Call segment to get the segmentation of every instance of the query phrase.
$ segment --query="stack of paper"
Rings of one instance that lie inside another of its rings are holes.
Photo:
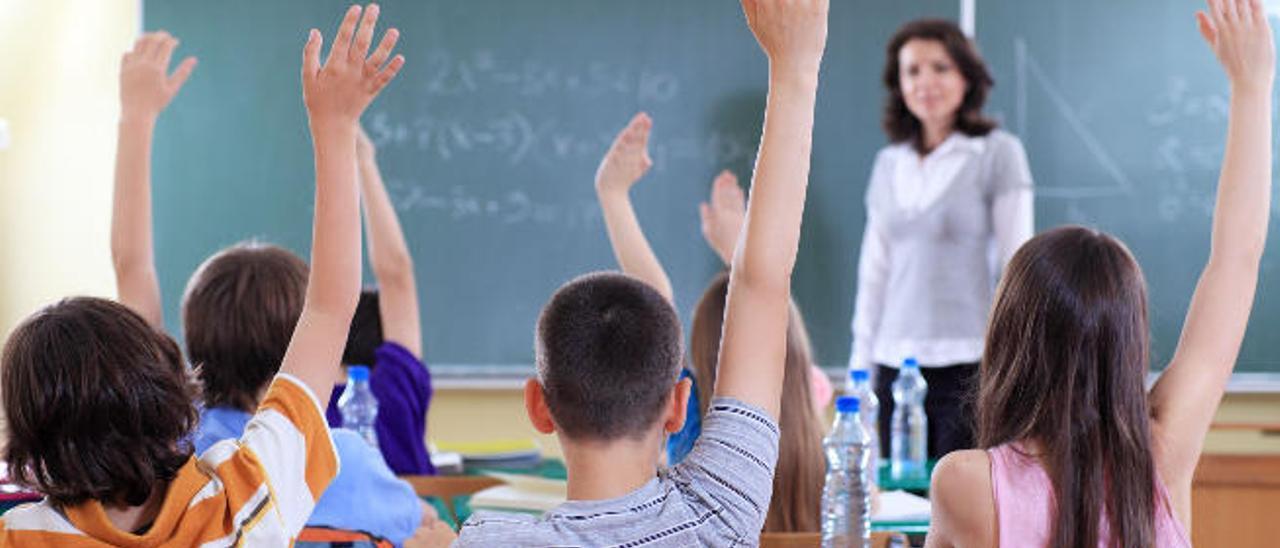
[[[509,474],[491,473],[490,475],[502,480],[505,484],[488,488],[474,494],[469,503],[473,510],[481,509],[535,513],[539,514],[552,509],[565,502],[567,495],[567,482],[563,480],[556,480],[530,476]]]
[[[451,452],[432,450],[430,454],[430,460],[438,475],[459,475],[464,473],[463,459],[462,455],[456,452]]]
[[[471,467],[500,468],[532,468],[538,466],[542,460],[540,447],[534,439],[513,439],[511,440],[493,440],[474,442],[436,442],[437,447],[442,451],[460,453],[466,466]]]
[[[931,511],[930,500],[904,491],[888,491],[879,493],[879,509],[871,516],[874,521],[929,521]]]

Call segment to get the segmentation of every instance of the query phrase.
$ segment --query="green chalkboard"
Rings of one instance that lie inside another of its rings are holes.
[[[696,206],[717,170],[730,168],[747,181],[759,136],[766,85],[766,63],[743,21],[738,2],[731,0],[536,0],[414,1],[382,1],[384,23],[402,28],[401,48],[409,63],[363,120],[379,147],[380,162],[415,256],[422,295],[426,359],[431,364],[479,373],[529,367],[536,313],[557,286],[578,273],[615,267],[591,186],[595,167],[613,133],[638,109],[655,117],[654,170],[633,192],[638,213],[671,275],[684,321],[718,264],[699,236]],[[310,26],[331,34],[345,3],[313,0],[234,1],[164,0],[144,4],[145,28],[169,30],[183,41],[178,55],[198,54],[201,65],[159,124],[154,161],[157,251],[169,327],[178,333],[178,304],[185,280],[201,260],[220,247],[253,236],[305,253],[309,247],[313,170],[298,77],[301,47]],[[857,250],[864,218],[862,198],[874,153],[884,142],[878,127],[883,43],[902,21],[926,15],[956,18],[955,0],[833,1],[815,139],[813,178],[795,286],[822,364],[841,365],[847,360]]]
[[[977,39],[999,82],[991,104],[1009,129],[1023,138],[1036,182],[1036,226],[1041,229],[1067,223],[1097,226],[1121,238],[1138,258],[1148,282],[1153,338],[1153,368],[1161,368],[1171,359],[1195,283],[1208,253],[1212,210],[1226,130],[1228,88],[1225,76],[1196,30],[1194,13],[1204,2],[1155,0],[1078,0],[980,3],[977,16]],[[1256,302],[1238,367],[1242,372],[1280,372],[1280,291],[1280,267],[1274,249],[1266,254]],[[1280,225],[1272,224],[1270,248],[1280,241]]]

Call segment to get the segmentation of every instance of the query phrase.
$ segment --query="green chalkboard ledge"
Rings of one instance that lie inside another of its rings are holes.
[[[523,388],[523,383],[533,372],[533,366],[528,364],[470,365],[454,364],[440,364],[432,367],[433,383],[438,390],[518,390]],[[1226,391],[1233,394],[1280,394],[1280,374],[1263,372],[1243,372],[1233,374]],[[821,367],[836,389],[841,390],[845,383],[846,369],[842,366],[828,366]],[[1159,372],[1151,372],[1148,377],[1148,386],[1152,385],[1159,376]]]

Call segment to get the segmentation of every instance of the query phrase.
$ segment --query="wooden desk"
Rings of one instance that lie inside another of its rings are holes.
[[[821,535],[817,533],[762,533],[759,548],[818,548],[821,544]],[[871,548],[896,548],[909,546],[904,535],[894,532],[871,532]]]
[[[1193,482],[1191,535],[1194,546],[1231,547],[1277,546],[1280,539],[1280,455],[1218,455],[1206,454],[1201,457]]]

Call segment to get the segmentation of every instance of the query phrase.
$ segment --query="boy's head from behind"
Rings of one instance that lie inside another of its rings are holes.
[[[121,304],[98,298],[81,297],[64,300],[30,316],[11,334],[0,360],[0,393],[8,420],[10,437],[5,456],[13,479],[46,495],[55,505],[70,506],[94,499],[111,504],[141,505],[158,483],[172,479],[192,454],[187,439],[199,420],[195,404],[198,388],[183,362],[177,345],[166,335],[152,328],[143,318]]]
[[[526,402],[536,426],[545,431],[550,430],[539,425],[538,403],[543,400],[556,429],[572,440],[608,441],[646,438],[664,416],[678,429],[684,418],[683,410],[688,394],[687,383],[676,384],[681,361],[681,328],[673,307],[656,291],[637,279],[619,273],[593,273],[576,278],[559,289],[540,313],[536,338],[537,382],[526,387]]]
[[[225,249],[206,260],[190,278],[182,304],[183,329],[190,360],[198,369],[206,407],[227,406],[246,411],[255,410],[260,391],[278,371],[302,310],[306,291],[308,267],[303,260],[284,248],[249,241]]]
[[[363,365],[371,367],[375,365],[376,358],[375,354],[377,349],[384,342],[380,312],[380,295],[377,289],[365,289],[361,294],[350,327],[346,346],[343,353],[342,363],[346,365]]]

